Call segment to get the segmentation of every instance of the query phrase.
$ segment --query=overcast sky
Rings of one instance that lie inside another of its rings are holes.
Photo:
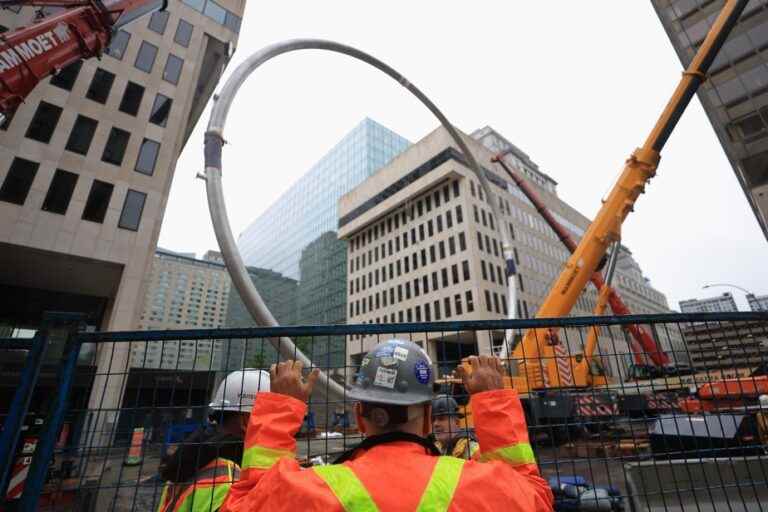
[[[680,77],[681,66],[649,1],[641,0],[574,2],[414,1],[362,2],[329,0],[321,2],[283,0],[279,2],[248,2],[237,51],[224,77],[252,53],[269,44],[292,38],[326,38],[355,46],[387,62],[424,91],[459,129],[468,132],[489,124],[529,154],[557,182],[560,197],[591,218],[631,152],[643,142]],[[364,117],[369,116],[415,143],[437,126],[436,120],[401,87],[373,68],[344,56],[312,51],[281,56],[257,71],[239,93],[225,129],[224,190],[233,230],[236,236]],[[727,288],[701,290],[706,283],[734,283],[760,294],[768,294],[768,245],[697,98],[689,107],[665,148],[657,175],[624,224],[623,241],[634,253],[645,274],[677,310],[678,300],[722,294]],[[203,168],[202,139],[210,110],[206,110],[179,160],[158,245],[173,250],[202,253],[217,247],[207,210],[203,182],[193,178]],[[742,293],[733,292],[743,309],[747,307]]]

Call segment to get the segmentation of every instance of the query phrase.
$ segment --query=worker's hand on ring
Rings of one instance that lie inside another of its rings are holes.
[[[306,380],[302,376],[303,363],[301,361],[288,360],[275,364],[271,365],[270,372],[271,379],[270,388],[273,393],[278,393],[293,397],[301,401],[307,401],[318,378],[320,371],[317,367],[310,372]]]
[[[503,389],[503,369],[501,361],[498,357],[488,356],[469,356],[468,361],[472,372],[468,372],[463,365],[459,365],[457,371],[463,382],[465,388],[469,394],[473,394],[491,390]]]

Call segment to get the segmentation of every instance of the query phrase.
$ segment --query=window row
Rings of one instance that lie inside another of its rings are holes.
[[[57,126],[63,109],[58,106],[42,101],[34,115],[26,132],[25,137],[45,143],[49,143]],[[78,115],[68,137],[65,149],[74,153],[86,156],[91,146],[98,124],[98,120],[82,115]],[[112,127],[102,153],[102,161],[118,166],[122,165],[130,138],[132,133],[116,127]],[[155,166],[160,150],[160,143],[145,137],[141,143],[134,167],[134,171],[150,176],[154,174]],[[160,108],[163,101],[168,99],[159,94],[155,101],[155,106]]]
[[[506,298],[504,294],[500,294],[496,292],[492,292],[488,290],[484,290],[486,310],[492,313],[502,314],[506,316],[508,313]],[[526,319],[527,317],[527,311],[526,313]]]
[[[39,163],[16,157],[12,162],[4,181],[0,187],[0,201],[24,205],[39,167]],[[61,169],[56,169],[42,205],[41,209],[50,213],[65,215],[71,200],[80,175]],[[114,185],[100,180],[93,180],[81,217],[81,219],[103,224],[113,192]],[[125,197],[117,227],[136,231],[139,227],[146,199],[146,194],[129,188]]]
[[[376,246],[361,254],[350,259],[350,272],[360,271],[368,266],[377,263],[381,259],[398,254],[401,249],[406,250],[409,245],[409,237],[412,245],[443,232],[443,216],[439,215],[435,218],[435,222],[431,219],[410,230],[410,238],[408,231]],[[453,211],[448,210],[445,214],[445,226],[448,230],[453,227]],[[466,238],[463,232],[458,237],[462,252],[466,245]],[[448,240],[449,246],[455,246],[455,241],[452,235]],[[441,254],[444,254],[444,241],[440,241]],[[460,218],[460,205],[457,209],[457,218]],[[456,249],[450,249],[452,255]],[[433,246],[430,251],[434,252]]]
[[[354,252],[377,240],[387,234],[399,229],[401,225],[405,230],[409,220],[413,221],[432,211],[432,207],[439,208],[443,203],[448,204],[451,199],[451,191],[453,191],[453,198],[458,198],[460,194],[460,184],[458,180],[452,182],[414,201],[400,210],[390,215],[385,219],[350,240],[350,252]],[[460,224],[463,220],[460,204],[456,209],[456,222]]]
[[[475,309],[472,292],[471,290],[466,290],[463,295],[460,293],[455,294],[451,297],[447,297],[424,303],[424,304],[389,313],[389,321],[386,312],[383,316],[375,318],[375,323],[394,323],[430,321],[440,321],[443,317],[447,319],[453,316],[459,316],[465,313],[472,313]],[[350,316],[352,316],[352,304],[350,304]],[[374,323],[374,319],[370,319],[369,323]]]
[[[355,316],[372,312],[381,308],[390,307],[405,300],[418,297],[422,294],[433,293],[441,289],[464,282],[469,281],[471,277],[469,263],[466,259],[461,265],[461,271],[458,264],[443,268],[439,272],[434,270],[431,274],[426,274],[420,278],[415,278],[411,281],[399,284],[388,289],[367,296],[350,303],[350,316]]]
[[[240,17],[223,7],[213,0],[182,0],[182,2],[235,33],[239,33],[242,21]]]
[[[420,266],[424,267],[429,263],[433,264],[455,254],[466,250],[466,240],[463,232],[458,234],[458,248],[453,236],[449,237],[447,246],[444,240],[429,247],[429,260],[427,256],[427,248],[423,249],[419,252],[415,252],[411,255],[370,271],[366,274],[349,279],[350,287],[350,295],[362,291],[379,284],[411,272],[416,272]]]

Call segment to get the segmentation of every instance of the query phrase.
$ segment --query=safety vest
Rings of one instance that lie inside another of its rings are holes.
[[[312,469],[327,484],[346,512],[378,512],[379,509],[362,483],[348,466],[342,464],[334,465],[318,466]],[[417,512],[443,511],[448,509],[460,479],[465,460],[447,456],[438,457],[429,481],[421,497],[418,507]]]
[[[169,482],[164,486],[157,512],[217,512],[222,505],[233,482],[240,478],[240,469],[234,462],[218,457],[202,468],[195,474],[191,483],[187,484],[176,484]]]

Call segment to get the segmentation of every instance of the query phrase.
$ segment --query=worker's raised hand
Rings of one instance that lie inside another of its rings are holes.
[[[501,362],[498,357],[488,356],[482,356],[471,356],[467,359],[471,370],[467,370],[464,365],[459,365],[457,371],[463,382],[465,388],[469,394],[473,394],[491,390],[503,389],[503,370]]]
[[[287,360],[277,364],[273,364],[270,369],[271,382],[270,386],[272,393],[278,393],[293,397],[301,401],[306,401],[311,394],[320,372],[319,368],[316,368],[310,372],[306,380],[302,376],[303,363],[301,361]]]

